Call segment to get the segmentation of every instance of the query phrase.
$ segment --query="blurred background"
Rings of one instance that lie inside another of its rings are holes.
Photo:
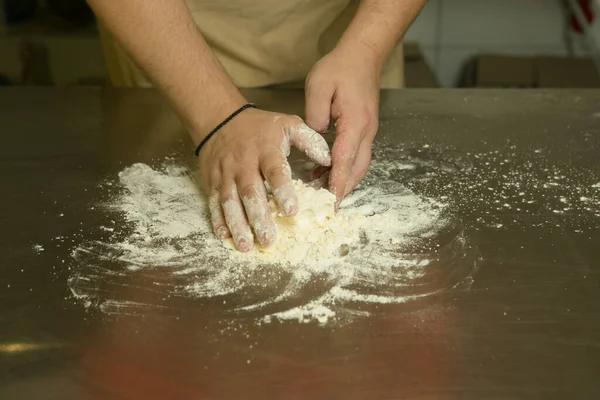
[[[430,0],[405,37],[406,85],[410,87],[600,87],[600,24],[597,20],[600,15],[600,0]],[[0,85],[35,85],[58,86],[81,85],[106,85],[107,81],[102,50],[92,13],[84,0],[0,0]]]

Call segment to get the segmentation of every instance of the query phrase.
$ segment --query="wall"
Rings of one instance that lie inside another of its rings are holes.
[[[43,29],[35,23],[29,24],[21,29],[9,30],[5,25],[2,0],[0,0],[0,74],[7,76],[12,82],[19,82],[21,78],[20,45],[23,40],[42,44],[46,47],[49,66],[52,73],[53,83],[59,86],[71,85],[81,79],[94,78],[104,78],[106,74],[103,55],[99,40],[93,27],[72,32],[54,32]],[[39,6],[43,8],[44,1],[40,1]]]
[[[28,39],[45,44],[54,85],[65,86],[74,83],[80,79],[101,77],[105,77],[106,73],[102,50],[98,39],[93,36],[59,36],[43,37],[32,34]],[[12,36],[0,41],[0,72],[15,82],[20,81],[21,67],[19,56],[19,43],[23,37],[17,36]]]
[[[454,86],[458,80],[462,67],[467,60],[480,52],[522,55],[568,55],[569,49],[565,36],[565,19],[560,0],[430,0],[405,37],[405,41],[416,41],[420,43],[428,62],[443,86]],[[584,54],[580,41],[576,40],[574,44],[574,54]]]

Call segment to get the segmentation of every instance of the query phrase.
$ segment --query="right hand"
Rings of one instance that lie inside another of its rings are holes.
[[[282,213],[287,216],[296,215],[298,208],[298,202],[291,177],[291,169],[287,160],[291,144],[302,151],[314,162],[323,166],[331,166],[331,158],[329,148],[324,138],[305,124],[300,117],[248,108],[228,123],[208,141],[199,153],[199,163],[201,178],[209,196],[209,207],[214,234],[220,239],[232,237],[237,249],[246,252],[253,248],[255,239],[263,247],[268,247],[275,242],[276,232],[267,198],[267,192],[264,182],[266,180]]]

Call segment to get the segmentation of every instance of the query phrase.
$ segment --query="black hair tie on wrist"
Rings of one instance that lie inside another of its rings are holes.
[[[209,139],[229,122],[239,114],[243,111],[249,108],[257,108],[255,104],[251,103],[247,103],[235,111],[228,117],[212,130],[201,142],[198,146],[195,151],[195,155],[198,156],[203,146],[207,143]]]

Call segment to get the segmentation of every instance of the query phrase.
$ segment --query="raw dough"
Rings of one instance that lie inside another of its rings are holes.
[[[293,217],[284,217],[274,199],[270,199],[269,203],[274,221],[276,225],[277,237],[275,244],[267,248],[263,248],[256,244],[255,249],[249,253],[232,252],[231,257],[243,257],[252,256],[260,258],[266,256],[270,261],[296,264],[300,262],[310,253],[319,252],[324,256],[332,250],[322,241],[327,240],[324,236],[331,228],[331,222],[335,215],[335,196],[326,189],[316,189],[308,186],[299,180],[295,180],[294,185],[298,200],[298,213]],[[233,241],[229,239],[225,245],[229,248],[234,249]]]

